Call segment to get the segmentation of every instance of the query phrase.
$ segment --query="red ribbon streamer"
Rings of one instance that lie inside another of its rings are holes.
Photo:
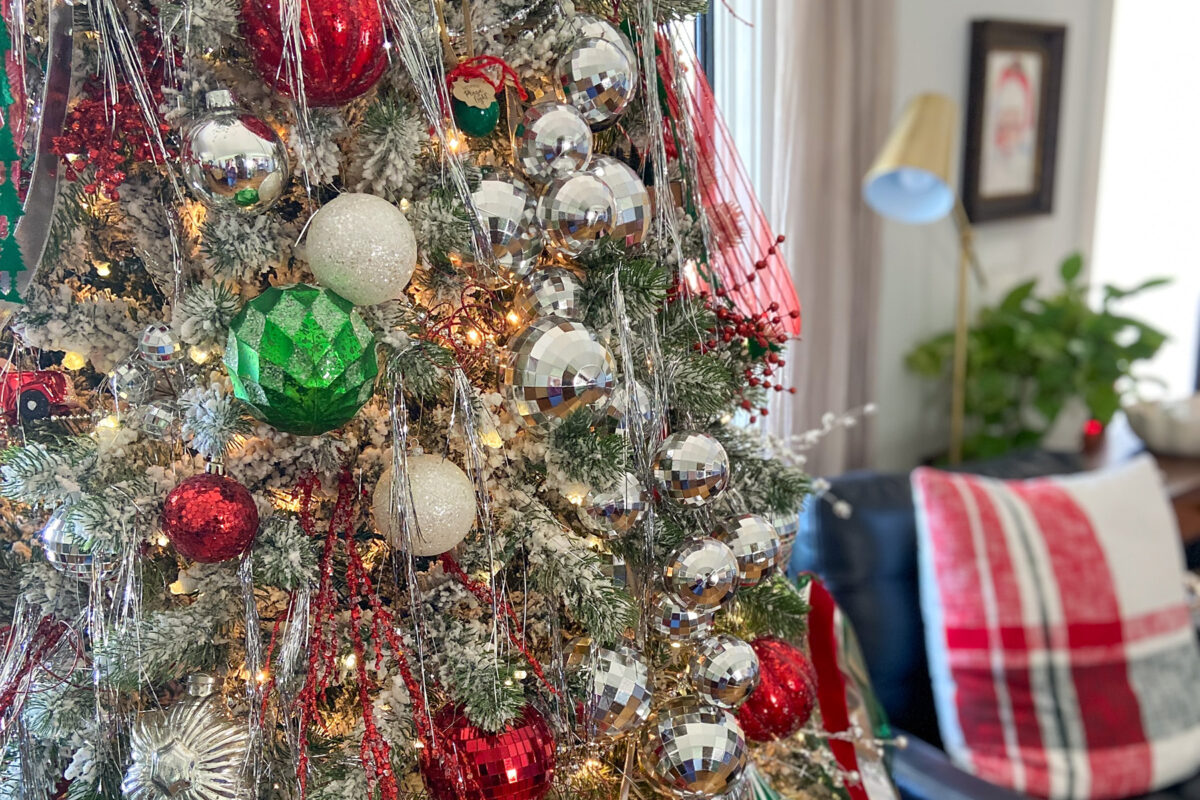
[[[460,80],[481,79],[490,85],[495,93],[499,93],[504,87],[506,80],[514,87],[522,101],[528,101],[528,94],[522,86],[516,73],[502,58],[490,55],[478,55],[460,62],[447,76],[447,85],[452,88],[455,81]],[[494,78],[486,71],[492,68],[500,69],[500,78]]]

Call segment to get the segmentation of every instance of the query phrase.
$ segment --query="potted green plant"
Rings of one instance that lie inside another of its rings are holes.
[[[1076,253],[1063,260],[1059,271],[1064,286],[1056,295],[1035,296],[1036,279],[1015,286],[998,305],[981,308],[968,332],[964,458],[989,458],[1013,449],[1039,445],[1061,415],[1073,407],[1086,410],[1086,417],[1107,424],[1122,404],[1123,395],[1135,391],[1139,378],[1132,373],[1134,363],[1154,356],[1165,341],[1165,334],[1144,322],[1117,313],[1115,308],[1122,300],[1167,283],[1168,279],[1156,278],[1129,289],[1103,285],[1098,307],[1089,302],[1089,287],[1081,278],[1084,260]],[[906,356],[906,368],[924,378],[946,380],[952,364],[954,334],[948,331],[919,344]],[[1081,424],[1074,428],[1077,443],[1082,438]]]

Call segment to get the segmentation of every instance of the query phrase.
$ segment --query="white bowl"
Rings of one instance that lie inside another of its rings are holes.
[[[1124,409],[1132,429],[1145,443],[1149,450],[1158,454],[1200,458],[1200,394],[1182,400],[1136,403]]]

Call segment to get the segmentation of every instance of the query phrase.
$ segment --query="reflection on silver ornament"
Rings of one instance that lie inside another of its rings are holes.
[[[616,649],[596,648],[593,653],[587,700],[585,706],[585,725],[589,738],[597,736],[615,737],[633,731],[645,721],[651,712],[652,688],[649,666],[640,653],[628,646]]]
[[[623,161],[607,155],[597,155],[592,159],[588,171],[600,179],[610,189],[614,202],[614,216],[609,238],[626,246],[633,246],[641,243],[649,231],[652,210],[650,193],[635,171]]]
[[[287,148],[269,124],[238,109],[229,91],[209,91],[206,98],[208,110],[185,134],[181,156],[183,173],[195,197],[210,208],[252,214],[263,212],[281,197],[290,177]]]
[[[675,433],[666,438],[657,451],[653,465],[654,475],[662,491],[675,501],[688,506],[704,506],[721,494],[729,484],[729,459],[722,445],[711,435],[695,431]]]
[[[653,597],[648,612],[649,629],[656,634],[669,640],[682,642],[707,636],[711,633],[714,622],[714,611],[687,607],[669,594],[659,593]]]
[[[614,215],[613,195],[602,181],[591,173],[581,172],[556,179],[549,185],[539,200],[537,213],[549,245],[566,256],[577,256],[607,237],[612,227]]]
[[[471,196],[480,222],[488,233],[497,267],[517,279],[524,278],[533,270],[543,249],[542,232],[536,215],[537,199],[535,191],[523,179],[496,170],[484,176]],[[463,259],[470,262],[473,256]]]
[[[155,378],[149,369],[140,362],[130,360],[118,365],[109,373],[108,380],[110,388],[119,399],[134,405],[141,404],[150,398],[154,390]]]
[[[688,673],[693,687],[708,703],[725,708],[734,708],[747,698],[758,684],[760,676],[759,660],[753,648],[745,641],[727,634],[719,634],[699,642],[690,660]]]
[[[674,597],[687,607],[708,610],[716,609],[732,597],[738,586],[738,563],[733,553],[727,545],[711,537],[700,537],[683,543],[669,556],[663,570],[664,584]]]
[[[569,270],[558,267],[549,267],[533,271],[516,292],[513,302],[513,310],[526,322],[544,316],[554,316],[575,320],[581,319],[583,314],[583,282]]]
[[[544,100],[528,107],[513,134],[513,152],[527,179],[538,184],[545,184],[555,179],[585,169],[592,155],[592,134],[588,123],[580,112],[569,104]]]
[[[179,339],[170,326],[160,323],[153,323],[146,328],[139,339],[139,352],[143,360],[149,365],[156,368],[163,368],[178,362],[182,354],[182,346]]]
[[[501,379],[506,394],[523,423],[529,427],[547,426],[586,406],[606,402],[613,386],[615,365],[608,351],[585,326],[579,323],[557,317],[550,316],[535,320],[510,341]]]
[[[142,409],[139,429],[147,435],[157,439],[162,439],[169,433],[177,418],[176,409],[169,401],[156,401],[147,405]]]
[[[113,555],[97,545],[94,539],[80,533],[74,524],[67,519],[72,504],[68,503],[57,508],[39,533],[47,561],[59,571],[81,580],[90,580],[95,573],[102,579],[107,578],[116,566],[116,560]]]
[[[614,391],[605,415],[616,421],[614,433],[622,435],[630,431],[632,419],[629,415],[635,413],[640,415],[646,433],[652,424],[655,418],[651,395],[645,387],[635,381],[620,384]]]
[[[650,505],[650,497],[633,474],[626,472],[618,480],[616,485],[610,490],[590,493],[584,503],[587,514],[598,523],[611,538],[623,535],[631,530],[644,516]]]
[[[752,514],[741,514],[718,526],[712,531],[712,536],[726,543],[734,553],[738,563],[741,587],[750,588],[773,575],[779,562],[781,550],[781,542],[773,526],[763,517]]]
[[[624,49],[602,38],[584,38],[576,40],[557,62],[555,73],[559,98],[579,110],[593,130],[601,130],[612,126],[628,107],[636,91],[638,70]]]
[[[704,704],[694,696],[672,698],[654,714],[644,732],[640,749],[640,760],[643,770],[659,790],[682,800],[705,800],[728,792],[736,786],[745,768],[748,756],[745,737],[734,716],[725,710]]]

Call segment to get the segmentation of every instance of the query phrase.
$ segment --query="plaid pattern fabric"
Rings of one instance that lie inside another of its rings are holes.
[[[984,779],[1037,797],[1081,799],[1134,797],[1177,782],[1200,770],[1200,655],[1184,597],[1179,534],[1152,460],[1145,456],[1117,469],[1077,476],[1006,482],[921,468],[912,473],[920,539],[922,603],[931,671],[944,744],[957,764]]]

